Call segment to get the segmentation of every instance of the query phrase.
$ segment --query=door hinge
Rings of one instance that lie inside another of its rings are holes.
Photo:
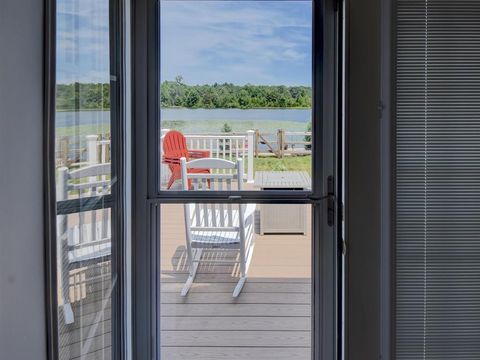
[[[333,227],[335,222],[335,183],[334,178],[331,174],[327,179],[327,222],[328,226]]]

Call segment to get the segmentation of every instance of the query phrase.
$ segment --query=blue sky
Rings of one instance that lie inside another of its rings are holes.
[[[172,80],[178,74],[182,75],[186,83],[191,84],[217,83],[229,82],[237,84],[266,84],[311,85],[311,2],[307,1],[163,1],[161,7],[161,80]]]
[[[108,0],[57,0],[57,83],[86,82],[109,82],[109,57]]]
[[[297,85],[311,85],[311,1],[185,1],[162,1],[161,6],[161,80],[173,80],[176,75],[182,75],[186,84],[207,84],[228,82],[236,84]],[[81,82],[108,82],[108,0],[58,0],[57,31],[57,79],[58,83]]]

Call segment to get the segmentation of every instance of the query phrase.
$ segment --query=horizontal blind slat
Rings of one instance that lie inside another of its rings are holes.
[[[396,298],[395,351],[396,359],[480,359],[480,0],[396,0],[396,7],[396,204]]]

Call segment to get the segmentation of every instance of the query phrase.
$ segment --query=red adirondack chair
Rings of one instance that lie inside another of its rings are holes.
[[[181,173],[180,158],[185,157],[187,161],[197,158],[205,158],[210,156],[210,150],[187,150],[186,140],[184,136],[181,132],[172,130],[172,131],[167,132],[163,140],[163,163],[168,165],[171,172],[171,175],[167,187],[169,190],[175,181],[181,179]],[[188,173],[210,173],[210,169],[189,169]],[[191,187],[191,179],[189,179],[189,187]]]

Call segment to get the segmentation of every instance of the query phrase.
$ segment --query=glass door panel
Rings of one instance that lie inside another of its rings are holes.
[[[149,237],[145,249],[153,249],[152,271],[155,288],[151,297],[146,294],[145,303],[155,298],[153,335],[155,355],[162,359],[335,359],[337,351],[336,302],[338,292],[335,194],[336,134],[335,89],[324,90],[327,80],[334,88],[336,81],[333,60],[336,49],[332,40],[328,60],[323,58],[323,23],[324,3],[317,1],[248,1],[160,0],[155,18],[158,34],[149,36],[149,45],[157,48],[147,73],[156,76],[158,84],[149,88],[149,100],[156,93],[148,109],[149,146],[148,167]],[[145,262],[152,255],[141,249]]]
[[[116,145],[112,136],[110,105],[111,101],[110,80],[110,0],[87,1],[73,0],[56,0],[56,41],[55,152],[56,207],[56,293],[55,299],[57,306],[56,323],[59,360],[80,359],[112,359],[112,297],[116,284],[116,273],[112,269],[112,249],[115,243],[115,235],[112,212],[114,208],[112,189],[116,186],[115,175],[112,171],[112,145]]]
[[[270,176],[279,190],[311,190],[312,158],[312,2],[304,0],[296,1],[193,1],[161,0],[160,5],[160,158],[160,190],[181,190],[179,159],[184,156],[187,161],[202,158],[226,159],[233,162],[240,160],[245,184],[242,190],[263,190],[268,189],[254,182],[257,177]]]
[[[248,204],[176,204],[162,205],[160,212],[161,243],[160,252],[160,333],[161,359],[297,359],[311,359],[312,345],[312,267],[311,206],[303,204]],[[235,228],[241,225],[238,218],[238,209],[244,210],[245,237],[242,244],[243,235]]]

